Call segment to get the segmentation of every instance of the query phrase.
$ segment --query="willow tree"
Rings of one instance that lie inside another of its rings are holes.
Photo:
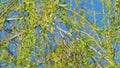
[[[41,0],[2,0],[0,2],[0,57],[0,66],[6,66],[12,68],[12,66],[16,67],[17,68],[21,67],[32,68],[42,65],[46,68],[91,68],[95,67],[98,68],[107,67],[105,68],[113,67],[117,67],[120,65],[116,62],[116,58],[119,58],[119,52],[116,52],[116,47],[120,42],[120,18],[119,20],[120,12],[120,1],[118,0],[98,0],[100,1],[94,0]],[[91,5],[91,9],[89,9],[90,7]],[[101,61],[105,61],[105,63],[103,62]],[[85,5],[88,4],[88,6]],[[99,5],[99,7],[96,6]],[[96,11],[99,10],[101,11]]]

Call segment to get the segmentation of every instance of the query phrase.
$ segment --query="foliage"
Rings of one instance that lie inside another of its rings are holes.
[[[39,65],[44,65],[45,68],[51,68],[49,67],[58,68],[90,68],[102,68],[118,67],[118,65],[115,61],[115,56],[120,54],[115,54],[116,47],[115,46],[120,43],[120,18],[119,20],[120,12],[120,1],[114,0],[115,1],[109,0],[101,0],[97,1],[91,0],[84,0],[84,2],[81,0],[29,0],[6,0],[5,2],[1,1],[0,4],[0,31],[2,32],[6,32],[6,33],[5,37],[0,38],[0,62],[1,62],[0,66],[4,66],[11,67],[12,63],[17,68],[22,67],[31,68],[36,67]],[[95,2],[102,4],[100,8],[103,9],[99,11],[95,10],[97,8]],[[84,5],[89,2],[93,9],[89,9]],[[103,59],[105,60],[107,64],[105,65],[101,64],[101,63]],[[98,54],[98,57],[94,56]],[[100,16],[102,16],[101,20]],[[98,18],[96,17],[99,16]]]

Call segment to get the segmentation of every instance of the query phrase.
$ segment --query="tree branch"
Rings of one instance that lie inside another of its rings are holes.
[[[18,1],[19,0],[14,0],[10,5],[1,12],[0,13],[0,18],[1,18],[13,7]]]

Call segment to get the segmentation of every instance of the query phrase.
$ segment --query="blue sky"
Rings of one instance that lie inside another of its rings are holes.
[[[84,7],[85,8],[88,10],[92,11],[95,12],[93,11],[100,13],[98,12],[102,12],[102,4],[98,1],[100,0],[90,0],[87,2],[84,1],[86,0],[80,0],[81,2],[81,3],[78,7],[78,9],[80,9]],[[8,29],[6,32],[6,30],[2,30],[0,33],[0,39],[7,38],[9,37],[9,32],[13,31],[11,30],[11,26],[14,24],[13,21],[9,21],[11,22],[5,22],[4,27]],[[96,20],[96,22],[93,21],[95,21],[93,16],[87,13],[86,12],[86,16],[94,23],[99,24],[98,27],[100,28],[104,28],[104,25],[101,20],[102,20],[104,16],[101,14],[97,14],[95,18]],[[11,52],[15,55],[17,55],[17,51],[13,49],[15,45],[15,44],[12,43],[17,40],[13,40],[13,41],[9,43],[8,47]],[[19,16],[20,12],[13,12],[15,13],[11,13],[9,17],[12,18],[10,17],[15,17]],[[61,28],[67,31],[68,31],[68,30],[64,23],[60,23],[62,24],[58,24]],[[116,50],[116,55],[117,53],[118,52],[120,51],[120,45],[118,44],[116,44],[115,46]],[[76,2],[75,4],[74,0],[72,2],[72,8],[75,8],[76,6]],[[105,64],[108,62],[106,60],[102,60],[101,63],[101,64]],[[117,58],[115,59],[117,63],[119,62],[120,64],[120,58]],[[43,68],[44,66],[43,65],[39,65],[38,68]],[[40,31],[41,28],[39,27],[35,29],[38,31]],[[67,0],[67,4],[70,4],[70,0]],[[71,12],[69,11],[68,10],[68,14],[71,15]],[[93,8],[91,2],[93,2],[94,6]],[[4,2],[7,0],[2,0],[0,1]],[[111,0],[113,4],[114,4],[114,0]],[[98,57],[97,53],[96,56],[95,54],[96,58]],[[11,66],[14,66],[14,64],[11,64]],[[60,36],[58,35],[56,34],[56,36]],[[3,67],[1,68],[5,68],[7,67]],[[46,48],[45,51],[47,51]],[[90,61],[92,62],[91,59]],[[101,23],[98,23],[99,22]],[[54,46],[53,47],[54,49]]]

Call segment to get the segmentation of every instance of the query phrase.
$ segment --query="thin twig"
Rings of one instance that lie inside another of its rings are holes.
[[[72,34],[71,33],[64,30],[58,26],[56,26],[58,29],[59,30],[62,32],[65,32],[63,33],[70,35],[68,36],[72,36]]]
[[[102,54],[93,47],[91,46],[89,46],[92,50],[98,53],[100,55],[104,55]],[[111,61],[106,57],[108,56],[103,57],[107,60],[108,60],[108,62],[112,65],[113,65],[112,61]]]
[[[5,20],[19,20],[24,18],[22,17],[20,18],[8,18]]]
[[[96,28],[95,29],[93,23],[84,15],[83,14],[80,14],[72,10],[72,9],[69,9],[62,6],[59,7],[63,7],[65,10],[68,10],[75,14],[75,15],[82,17],[83,19],[86,20],[90,26],[96,34],[100,43],[99,43],[94,39],[94,41],[96,42],[98,46],[104,51],[106,51],[103,48],[101,48],[101,46],[100,45],[102,45],[99,37],[96,31],[97,30]],[[86,33],[88,35],[88,34]],[[90,36],[90,35],[89,35]],[[100,44],[100,45],[99,44]]]
[[[1,18],[13,7],[18,1],[19,0],[14,0],[10,5],[1,12],[0,13],[0,18]]]
[[[93,60],[97,63],[97,65],[101,68],[103,67],[99,64],[94,56],[92,56]]]

